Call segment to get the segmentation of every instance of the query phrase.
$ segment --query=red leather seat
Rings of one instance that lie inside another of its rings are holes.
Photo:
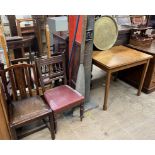
[[[54,112],[60,112],[69,108],[75,107],[76,105],[80,105],[83,101],[84,103],[84,97],[78,92],[70,87],[71,86],[66,85],[62,85],[57,87],[56,87],[48,90],[44,92],[44,96],[46,101]]]

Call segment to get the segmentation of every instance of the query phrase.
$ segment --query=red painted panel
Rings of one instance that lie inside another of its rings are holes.
[[[71,86],[71,81],[77,82],[76,81],[75,79],[77,78],[75,76],[77,75],[79,63],[80,61],[80,48],[76,48],[76,50],[74,47],[74,51],[72,51],[73,52],[75,53],[72,53],[72,58],[71,63],[69,67],[69,83]],[[70,56],[72,48],[72,45],[74,37],[75,30],[76,26],[76,21],[78,16],[76,15],[70,15],[69,18],[69,58]],[[82,20],[83,16],[80,16],[79,22],[78,25],[78,29],[76,35],[76,43],[77,41],[80,45],[82,42],[82,23],[83,25]]]
[[[74,34],[76,26],[76,21],[78,16],[76,15],[70,15],[69,18],[69,54],[70,54],[72,46],[72,43],[74,38]],[[82,39],[82,20],[83,16],[80,16],[78,27],[77,33],[76,36],[76,41],[80,43],[81,45]]]

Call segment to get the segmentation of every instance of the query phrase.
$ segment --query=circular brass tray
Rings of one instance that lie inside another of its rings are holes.
[[[100,17],[95,23],[94,32],[94,44],[97,49],[102,50],[106,50],[112,47],[115,43],[117,39],[118,33],[118,29],[117,25],[115,21],[112,17],[108,16],[104,16]]]

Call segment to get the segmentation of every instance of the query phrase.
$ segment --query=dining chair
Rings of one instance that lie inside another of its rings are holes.
[[[18,139],[17,129],[30,124],[38,120],[45,120],[49,119],[49,126],[48,123],[46,125],[49,127],[52,139],[55,139],[55,135],[53,131],[54,129],[54,125],[52,112],[50,108],[46,103],[43,98],[39,95],[39,91],[37,82],[36,77],[36,70],[35,65],[29,64],[15,64],[5,69],[0,71],[0,73],[4,89],[7,104],[9,123],[10,129],[12,137],[12,139]],[[30,79],[31,75],[30,75],[33,71],[34,80]],[[33,85],[32,87],[32,83],[33,81]]]
[[[67,84],[66,72],[65,57],[64,53],[61,53],[61,54],[50,57],[52,58],[40,59],[36,59],[36,64],[39,75],[39,81],[43,91],[44,95],[44,97],[49,106],[51,107],[54,121],[54,127],[55,133],[57,132],[57,128],[56,115],[57,114],[73,108],[77,106],[80,106],[80,118],[82,122],[84,107],[84,96],[83,96],[77,91],[72,88],[68,85]],[[46,85],[52,84],[55,80],[60,80],[58,81],[62,83],[62,85],[54,87],[55,88],[46,89]]]

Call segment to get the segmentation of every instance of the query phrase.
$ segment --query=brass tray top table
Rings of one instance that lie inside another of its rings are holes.
[[[137,93],[138,97],[141,93],[141,91],[144,81],[148,66],[149,62],[152,57],[152,56],[138,51],[121,45],[119,46],[115,46],[108,50],[104,51],[93,51],[92,62],[95,65],[103,70],[107,72],[106,82],[105,91],[104,102],[103,106],[103,110],[107,110],[107,103],[109,91],[111,75],[113,73],[122,70],[136,66],[144,64],[144,68],[141,76],[139,88]]]

